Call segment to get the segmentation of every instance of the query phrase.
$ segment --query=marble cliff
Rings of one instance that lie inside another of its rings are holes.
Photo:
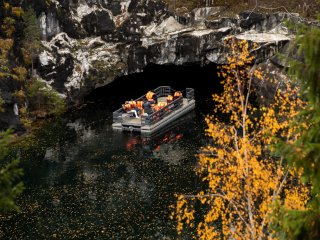
[[[284,20],[289,19],[296,21],[300,20],[298,16],[294,14],[285,13],[263,14],[251,12],[243,12],[235,17],[219,18],[220,7],[211,7],[196,9],[189,13],[179,16],[168,11],[164,2],[155,0],[51,0],[50,5],[46,7],[39,6],[37,10],[43,37],[43,49],[39,56],[37,67],[38,74],[51,86],[61,93],[66,100],[72,104],[81,102],[82,98],[94,89],[108,84],[118,77],[129,74],[143,71],[148,64],[163,64],[182,65],[191,63],[204,65],[211,62],[221,64],[225,62],[225,50],[223,46],[223,39],[231,36],[258,43],[260,47],[256,53],[258,62],[270,60],[277,64],[281,64],[274,54],[279,51],[284,51],[293,35],[285,26]]]

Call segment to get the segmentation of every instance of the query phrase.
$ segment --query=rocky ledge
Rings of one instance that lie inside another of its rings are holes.
[[[96,88],[112,82],[117,77],[141,71],[149,64],[171,64],[180,65],[192,63],[206,64],[210,62],[221,64],[225,62],[225,50],[223,46],[223,39],[233,36],[259,44],[260,48],[257,52],[257,60],[261,62],[271,58],[279,51],[283,51],[293,35],[285,26],[283,22],[286,18],[296,22],[300,20],[298,16],[286,13],[264,14],[245,12],[234,18],[218,18],[211,21],[207,18],[218,13],[220,9],[214,8],[197,9],[186,18],[182,18],[167,11],[163,2],[154,0],[119,0],[91,1],[79,0],[75,1],[51,0],[51,5],[46,9],[39,10],[39,21],[42,27],[44,49],[39,56],[38,73],[49,84],[63,94],[70,103],[79,103],[83,97]]]

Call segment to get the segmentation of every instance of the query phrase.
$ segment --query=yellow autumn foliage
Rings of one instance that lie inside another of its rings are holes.
[[[279,139],[291,142],[298,138],[290,122],[297,114],[297,110],[304,107],[303,101],[299,99],[298,90],[286,79],[275,93],[271,103],[261,107],[251,98],[256,98],[253,81],[275,81],[266,77],[263,72],[255,66],[248,42],[229,39],[226,44],[230,49],[231,54],[227,56],[228,64],[221,67],[220,75],[223,79],[224,90],[222,94],[213,95],[215,114],[206,118],[207,128],[206,133],[213,140],[211,144],[203,148],[199,157],[199,165],[197,172],[203,182],[207,184],[207,188],[195,195],[179,195],[173,216],[177,223],[177,230],[180,235],[184,228],[194,232],[193,236],[197,239],[272,239],[274,235],[268,230],[269,218],[274,202],[278,201],[290,209],[304,209],[308,200],[308,188],[297,181],[301,172],[285,164],[281,156],[275,157],[270,155],[270,147],[277,143]],[[223,115],[228,120],[220,120]],[[200,219],[195,219],[197,215],[201,215]]]
[[[22,17],[24,12],[22,8],[20,7],[12,7],[12,13],[14,16],[19,18]]]

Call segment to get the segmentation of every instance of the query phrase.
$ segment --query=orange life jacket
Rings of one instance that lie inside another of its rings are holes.
[[[135,108],[136,106],[136,102],[134,101],[129,101],[129,103],[131,107],[131,108]]]
[[[131,110],[131,105],[128,103],[127,103],[123,106],[125,106],[125,110],[128,110],[126,111]]]
[[[142,109],[142,107],[143,101],[137,101],[137,107],[141,109]]]
[[[165,102],[160,102],[156,105],[161,108],[162,108],[166,106],[168,104]]]
[[[154,94],[152,91],[148,91],[146,95],[146,97],[148,100],[153,98]]]
[[[182,96],[182,93],[180,91],[176,91],[174,94],[174,97],[178,97]]]

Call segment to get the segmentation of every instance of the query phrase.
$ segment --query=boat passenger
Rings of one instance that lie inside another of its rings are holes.
[[[143,101],[137,101],[137,104],[136,104],[139,109],[142,110],[143,108],[142,109]]]
[[[129,103],[131,107],[131,109],[133,109],[137,106],[136,101],[132,100],[130,101],[129,102]]]
[[[146,95],[147,100],[148,99],[152,99],[154,95],[154,92],[150,91],[148,91]]]
[[[127,112],[131,110],[131,105],[127,102],[124,104],[122,104],[122,109],[125,111],[123,112]]]
[[[152,106],[151,108],[151,103],[148,101],[147,101],[143,103],[142,106],[144,110],[144,113],[147,113],[149,115],[153,113]]]
[[[146,98],[148,101],[149,102],[152,104],[155,104],[157,99],[157,98],[155,93],[151,91],[148,91],[146,95]]]
[[[182,97],[182,93],[180,91],[176,91],[174,94],[173,100],[174,98],[174,100],[180,97],[181,95]]]
[[[173,100],[173,96],[172,95],[168,95],[166,101],[167,99],[167,104],[170,104]]]
[[[124,103],[126,104],[122,104],[122,109],[125,110],[123,111],[127,113],[134,114],[132,115],[136,118],[139,118],[139,115],[141,111],[138,107],[133,107],[133,105],[129,102]]]

